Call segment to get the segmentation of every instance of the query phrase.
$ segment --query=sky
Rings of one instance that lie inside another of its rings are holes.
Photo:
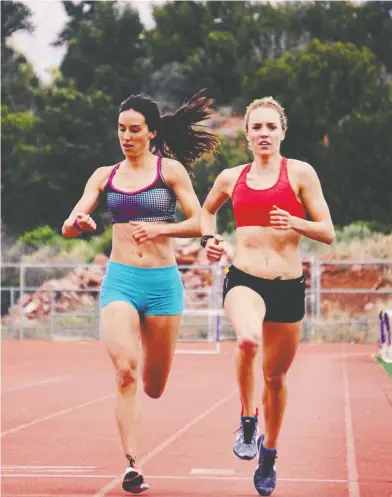
[[[23,32],[15,33],[12,39],[13,46],[24,53],[30,63],[32,63],[36,72],[42,81],[46,82],[50,82],[50,68],[54,67],[59,65],[66,49],[62,47],[52,47],[51,43],[55,40],[65,23],[67,18],[66,14],[60,0],[31,0],[27,1],[22,1],[29,7],[33,14],[32,22],[36,26],[32,35]],[[151,13],[153,4],[165,3],[165,0],[135,0],[137,1],[127,1],[138,10],[142,21],[147,27],[151,27],[153,22]]]

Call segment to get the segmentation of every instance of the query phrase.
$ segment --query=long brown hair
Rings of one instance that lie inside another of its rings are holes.
[[[201,90],[180,106],[175,111],[161,115],[157,103],[144,95],[132,95],[120,104],[120,112],[132,109],[142,114],[150,131],[157,131],[157,135],[150,141],[150,150],[161,156],[175,159],[182,163],[189,173],[193,163],[204,156],[212,153],[219,142],[217,138],[213,133],[207,131],[206,125],[202,123],[212,114],[211,106],[214,100],[203,95],[205,90]]]

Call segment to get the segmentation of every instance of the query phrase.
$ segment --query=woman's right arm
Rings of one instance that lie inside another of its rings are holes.
[[[223,248],[219,245],[222,240],[220,236],[216,234],[216,215],[219,210],[229,198],[228,187],[231,181],[231,171],[227,169],[222,171],[216,179],[212,188],[206,198],[201,210],[200,223],[201,232],[202,236],[213,236],[206,244],[207,255],[208,259],[214,262],[219,261],[223,253]]]
[[[89,214],[95,210],[98,205],[101,191],[101,186],[110,168],[103,167],[96,170],[88,180],[81,198],[75,206],[70,215],[65,221],[62,227],[62,235],[66,238],[74,238],[84,231],[95,231],[96,225],[94,221]]]

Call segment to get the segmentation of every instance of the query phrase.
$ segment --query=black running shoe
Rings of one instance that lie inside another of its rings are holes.
[[[254,485],[260,496],[270,496],[275,489],[276,485],[276,460],[277,456],[276,451],[264,451],[263,445],[264,437],[263,435],[258,438],[257,445],[259,455],[257,468],[254,474]]]
[[[130,460],[130,465],[125,471],[122,484],[122,489],[127,492],[134,494],[138,494],[148,489],[149,489],[149,485],[144,482],[144,478],[142,474],[135,466],[135,461],[132,457],[127,455],[126,457]]]

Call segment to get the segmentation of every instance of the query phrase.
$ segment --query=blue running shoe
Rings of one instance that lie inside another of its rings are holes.
[[[236,457],[243,460],[251,460],[255,458],[257,454],[258,419],[257,416],[251,417],[241,416],[241,425],[238,432],[233,449],[233,452]]]
[[[260,496],[270,496],[276,487],[276,461],[277,455],[276,451],[264,450],[263,443],[264,437],[263,435],[258,438],[257,445],[259,454],[258,465],[254,475],[254,485]]]
[[[124,474],[122,485],[122,489],[127,492],[134,494],[138,494],[148,489],[149,489],[149,485],[144,482],[144,478],[142,474],[135,466],[135,461],[132,457],[127,455],[126,457],[130,460],[130,466],[126,470]]]

